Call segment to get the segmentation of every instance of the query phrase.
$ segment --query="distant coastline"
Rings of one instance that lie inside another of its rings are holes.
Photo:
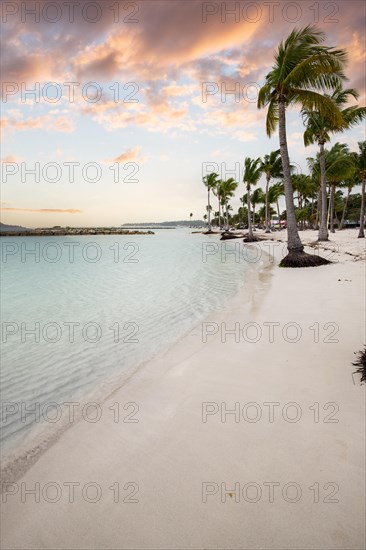
[[[0,236],[5,237],[12,236],[10,237],[19,236],[23,237],[34,236],[59,236],[102,235],[151,235],[155,233],[150,230],[145,231],[137,230],[130,230],[112,227],[93,227],[89,228],[83,227],[78,228],[70,227],[62,227],[56,226],[52,228],[41,228],[31,229],[19,227],[20,228],[9,229],[2,226],[0,232]]]

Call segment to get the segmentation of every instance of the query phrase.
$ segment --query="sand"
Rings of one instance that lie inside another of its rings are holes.
[[[280,246],[273,246],[274,258],[262,257],[262,267],[243,291],[219,314],[212,315],[164,354],[149,362],[103,403],[102,418],[96,424],[82,420],[66,431],[8,491],[16,494],[3,495],[2,514],[2,549],[259,549],[363,549],[365,544],[365,386],[360,386],[351,363],[365,341],[364,280],[364,240],[356,239],[357,231],[348,230],[331,236],[332,242],[325,245],[336,264],[315,268],[287,270],[278,268]],[[39,502],[27,491],[39,483]],[[315,241],[315,232],[302,233],[305,242]],[[74,499],[70,498],[70,482],[75,482]],[[275,239],[285,239],[285,232],[274,234]],[[224,335],[223,329],[234,329],[238,332]],[[113,418],[119,402],[120,419]]]

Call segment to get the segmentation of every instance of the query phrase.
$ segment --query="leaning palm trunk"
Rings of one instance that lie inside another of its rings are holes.
[[[361,200],[360,221],[360,228],[358,236],[358,238],[363,238],[365,237],[364,233],[365,217],[365,188],[366,178],[364,177],[362,181],[361,192]]]
[[[348,192],[345,201],[344,207],[343,209],[341,221],[339,225],[339,230],[342,230],[344,225],[345,219],[345,215],[347,208],[349,198],[351,190],[350,186],[348,189]]]
[[[321,205],[320,224],[318,238],[319,241],[327,241],[329,237],[328,229],[327,216],[327,196],[326,173],[325,156],[324,143],[320,142],[319,145],[320,149],[319,154],[320,165],[321,183]]]
[[[211,231],[211,227],[210,212],[210,188],[208,188],[208,231]]]
[[[221,207],[220,198],[219,201],[219,211],[218,209],[219,215],[219,231],[221,227]]]
[[[288,242],[288,248],[289,254],[297,254],[303,252],[303,247],[298,233],[295,214],[293,195],[293,188],[291,178],[290,164],[288,150],[286,132],[285,102],[284,98],[279,101],[279,134],[280,148],[284,179],[284,183],[286,207]]]
[[[331,233],[335,233],[334,224],[334,211],[335,191],[335,185],[333,184],[331,184],[330,189],[330,231]]]
[[[314,229],[314,213],[313,215],[314,209],[314,196],[312,196],[311,199],[311,210],[310,225],[311,229]]]
[[[248,184],[247,189],[247,198],[248,218],[248,237],[249,239],[253,239],[252,219],[251,218],[251,210],[250,191],[250,187]]]
[[[322,196],[321,189],[319,189],[317,199],[316,221],[315,225],[317,230],[319,230],[320,223],[319,218],[320,220],[320,214],[322,202]]]
[[[266,193],[265,212],[265,231],[266,233],[270,233],[269,214],[269,202],[268,198],[269,188],[269,183],[270,179],[267,175],[266,182]]]
[[[228,230],[229,230],[229,226],[228,209],[228,203],[226,202],[225,206],[226,216],[226,220],[225,229]]]
[[[278,217],[279,229],[281,228],[280,217],[280,213],[279,200],[278,198],[276,199],[277,213]]]
[[[288,151],[286,131],[285,99],[281,97],[278,104],[279,110],[279,130],[280,148],[284,178],[287,224],[288,246],[288,254],[280,263],[280,267],[308,267],[329,264],[329,261],[319,256],[306,254],[299,235],[296,222],[293,193],[293,188],[291,178],[290,164]]]
[[[299,208],[301,212],[302,209],[302,197],[300,193],[299,194],[298,198],[299,204]],[[300,229],[301,231],[304,230],[304,222],[302,218],[300,221]]]

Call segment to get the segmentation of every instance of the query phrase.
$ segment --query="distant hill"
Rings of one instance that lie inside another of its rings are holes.
[[[0,233],[3,232],[10,232],[12,231],[16,232],[29,231],[29,229],[21,226],[7,225],[0,222]]]
[[[197,227],[201,227],[205,225],[205,222],[202,220],[192,220],[191,222],[186,220],[182,220],[178,221],[174,221],[154,222],[146,222],[126,223],[121,226],[124,227],[156,227],[154,228],[161,227],[175,227],[179,226],[190,227],[194,226]]]

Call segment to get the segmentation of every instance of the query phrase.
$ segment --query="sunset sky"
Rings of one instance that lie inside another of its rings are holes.
[[[60,2],[2,2],[2,222],[32,227],[60,225],[118,225],[129,222],[188,219],[191,211],[198,220],[205,214],[206,194],[201,178],[206,163],[215,163],[222,177],[239,176],[241,188],[232,204],[235,210],[244,191],[241,174],[232,173],[239,162],[241,171],[245,156],[258,157],[278,148],[278,136],[268,139],[265,132],[265,111],[256,108],[256,92],[272,65],[275,48],[294,28],[316,23],[327,33],[327,44],[345,48],[349,51],[348,86],[357,88],[360,93],[359,104],[365,105],[365,3],[361,0],[279,2],[205,2],[189,0],[118,2],[114,0]],[[317,147],[303,147],[303,124],[297,111],[288,115],[288,131],[291,160],[306,172],[306,157],[315,155]],[[332,141],[347,142],[352,150],[357,150],[357,142],[366,138],[361,125]],[[38,162],[39,182],[25,170],[34,169]],[[209,81],[211,94],[203,98],[203,85]],[[240,96],[220,94],[226,90],[240,89]],[[25,94],[25,89],[36,89],[36,102],[34,94]],[[70,177],[74,166],[74,182]]]

